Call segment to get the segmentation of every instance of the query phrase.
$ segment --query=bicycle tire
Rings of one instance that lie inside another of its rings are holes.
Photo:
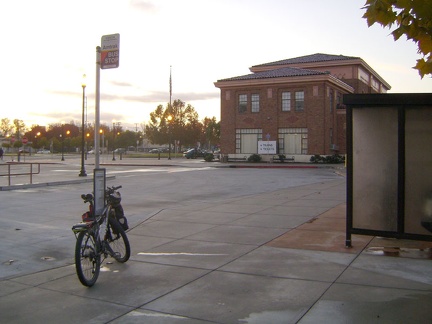
[[[81,283],[85,286],[89,287],[93,286],[96,282],[100,272],[100,267],[101,263],[100,258],[100,254],[98,253],[94,235],[87,231],[83,231],[78,234],[75,251],[75,262],[76,272],[79,279]]]
[[[129,241],[127,236],[125,232],[119,223],[115,219],[110,217],[109,220],[109,225],[107,229],[107,234],[105,240],[109,247],[109,251],[111,256],[117,261],[121,263],[125,263],[130,257],[131,250]]]

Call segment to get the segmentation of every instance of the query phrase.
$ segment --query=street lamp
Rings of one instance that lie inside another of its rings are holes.
[[[87,160],[88,148],[88,140],[90,137],[90,133],[87,133],[86,135],[87,139],[85,143],[85,160]]]
[[[113,121],[113,144],[112,142],[113,152],[112,161],[115,161],[116,160],[115,155],[115,135],[116,137],[115,133],[116,135],[115,130],[115,124]]]
[[[70,141],[69,136],[71,133],[70,129],[69,131],[68,129],[66,132],[65,138],[68,140],[67,145],[67,153],[70,152]]]
[[[104,151],[105,144],[104,133],[102,128],[101,130],[100,128],[99,133],[101,137],[101,148],[100,153],[103,154],[105,150]]]
[[[38,144],[38,137],[40,137],[41,133],[39,132],[37,132],[34,137],[35,138],[33,143],[32,146],[35,150],[36,153],[38,151],[36,151]],[[29,155],[31,155],[31,149],[30,147],[30,151]]]
[[[168,126],[169,140],[169,155],[168,160],[171,160],[171,122],[173,117],[170,115],[169,114],[167,118],[168,122]]]
[[[82,127],[81,134],[82,132],[81,152],[81,169],[79,175],[80,177],[87,176],[85,168],[84,159],[84,154],[85,134],[84,123],[85,103],[85,92],[86,84],[85,80],[86,76],[84,73],[82,81],[82,90],[83,88],[82,95]]]

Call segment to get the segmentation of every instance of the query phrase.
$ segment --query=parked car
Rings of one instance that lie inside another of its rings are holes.
[[[37,154],[50,154],[51,153],[50,150],[43,149],[38,151],[37,150]]]
[[[184,152],[184,157],[187,157],[185,158],[190,159],[200,157],[204,157],[204,156],[206,153],[206,151],[198,149],[192,148],[194,149],[187,150],[189,151]]]
[[[152,149],[148,152],[151,153],[160,153],[160,150],[158,149]]]
[[[93,149],[89,151],[88,150],[88,154],[95,154],[95,150]],[[100,149],[99,151],[100,155],[102,153]]]
[[[116,153],[125,153],[126,151],[126,149],[122,148],[118,148],[113,151]]]

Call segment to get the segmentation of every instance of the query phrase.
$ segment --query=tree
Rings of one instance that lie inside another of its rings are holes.
[[[57,123],[55,124],[51,124],[48,126],[47,137],[50,138],[59,138],[66,137],[64,138],[78,137],[80,134],[80,128],[77,126],[71,123],[72,124],[63,124]]]
[[[192,105],[188,104],[178,99],[173,102],[172,108],[172,113],[173,119],[171,123],[171,131],[172,139],[181,143],[181,145],[191,146],[195,146],[196,142],[200,140],[200,136],[202,132],[202,125],[199,121],[199,116],[195,109]]]
[[[421,78],[428,74],[432,74],[432,3],[428,0],[367,0],[363,9],[367,9],[362,18],[366,18],[369,27],[377,23],[390,29],[395,23],[396,27],[391,33],[396,41],[403,35],[417,44],[419,53],[423,56],[413,68],[418,70]]]
[[[32,145],[33,148],[41,148],[46,145],[46,134],[47,134],[45,126],[33,125],[31,129],[24,134]]]
[[[203,125],[198,121],[199,116],[194,107],[178,99],[173,102],[170,108],[168,103],[165,108],[161,105],[158,106],[154,112],[150,113],[150,122],[146,125],[145,132],[147,137],[151,143],[162,144],[167,144],[169,140],[179,142],[183,146],[196,146],[196,142],[201,141],[201,136],[203,133]],[[169,123],[168,116],[173,117]]]
[[[1,131],[3,136],[6,136],[11,135],[13,128],[13,126],[8,118],[2,118],[0,122],[0,131]]]
[[[216,117],[211,118],[205,117],[203,121],[203,122],[205,137],[209,150],[213,146],[220,142],[220,122],[216,122]]]
[[[136,143],[137,133],[129,130],[127,130],[119,134],[117,139],[117,143],[118,147],[128,149],[129,146],[134,146],[135,148]]]
[[[150,122],[146,126],[146,133],[147,137],[151,143],[158,144],[163,144],[167,142],[166,137],[163,133],[163,129],[166,130],[165,111],[162,105],[158,105],[154,112],[150,112]]]
[[[25,124],[22,120],[16,119],[14,119],[13,124],[14,124],[15,136],[17,140],[20,139],[21,139],[21,134],[23,134],[26,132],[26,128]]]

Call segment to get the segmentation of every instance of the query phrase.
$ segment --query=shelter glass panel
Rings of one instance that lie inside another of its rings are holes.
[[[354,109],[353,114],[353,200],[353,227],[373,230],[392,231],[397,231],[398,181],[398,108],[370,108]]]
[[[432,176],[432,109],[415,109],[410,110],[406,110],[405,137],[405,232],[416,234],[431,234],[421,226],[421,221],[425,221],[432,222],[432,186],[431,182]]]

